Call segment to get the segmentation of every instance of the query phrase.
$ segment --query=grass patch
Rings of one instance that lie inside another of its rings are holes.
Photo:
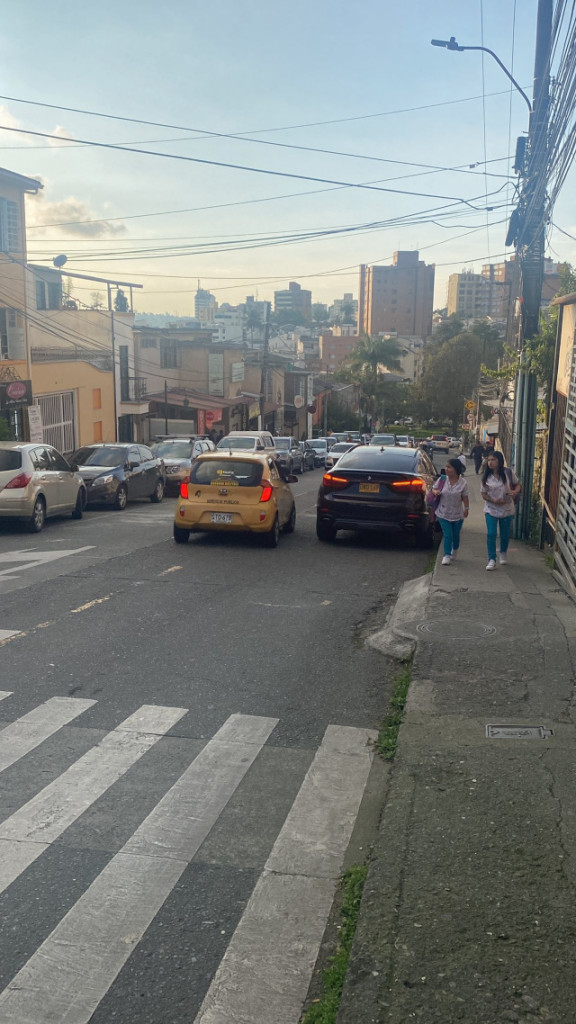
[[[330,966],[323,972],[322,979],[323,992],[321,996],[311,1004],[302,1019],[302,1024],[335,1024],[339,1008],[352,943],[356,929],[363,889],[368,869],[366,865],[355,865],[343,874],[339,882],[342,893],[342,903],[339,913],[342,922],[338,946],[334,955],[330,960]]]
[[[396,751],[399,729],[402,721],[411,677],[411,661],[396,678],[392,696],[390,702],[390,710],[381,725],[376,743],[376,748],[379,754],[386,760],[392,760]]]

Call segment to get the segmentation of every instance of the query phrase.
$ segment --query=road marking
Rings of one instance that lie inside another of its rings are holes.
[[[183,569],[183,566],[181,566],[177,565],[169,568],[159,573],[160,577]]]
[[[86,1024],[154,918],[263,747],[278,719],[233,714],[110,862],[0,995],[0,1019],[3,1024],[46,1024],[47,1020],[64,1021],[68,1024]]]
[[[8,697],[12,695],[12,691],[0,691],[0,700],[6,699]]]
[[[103,738],[100,743],[89,751],[0,825],[0,893],[18,877],[86,810],[121,777],[171,728],[187,713],[187,709],[144,705],[140,709]]]
[[[4,770],[35,748],[69,722],[97,703],[97,701],[89,699],[53,697],[4,728],[0,733],[0,771]]]
[[[294,1024],[299,1020],[334,896],[336,881],[353,828],[371,764],[370,742],[376,734],[356,728],[329,726],[319,749],[286,820],[195,1020],[195,1024],[229,1024],[234,1021],[256,1024]]]
[[[14,636],[19,634],[21,632],[20,630],[0,629],[0,641],[6,640]]]
[[[25,549],[0,554],[0,562],[17,563],[13,567],[0,570],[0,576],[11,580],[20,578],[14,573],[43,565],[62,558],[94,549],[95,545],[88,545],[75,549],[62,549],[58,551],[40,551],[33,549]]]
[[[109,594],[101,598],[95,599],[80,606],[74,609],[70,610],[69,614],[76,614],[82,612],[107,601],[115,595]]]

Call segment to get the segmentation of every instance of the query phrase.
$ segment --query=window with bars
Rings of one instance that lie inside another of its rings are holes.
[[[76,436],[74,410],[74,391],[65,392],[37,397],[36,402],[41,409],[43,430],[43,442],[50,444],[62,453],[71,453],[76,447]]]

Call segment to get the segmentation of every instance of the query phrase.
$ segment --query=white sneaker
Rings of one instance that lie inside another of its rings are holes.
[[[447,565],[451,564],[452,557],[447,555],[445,555],[442,559],[441,565]]]
[[[499,562],[502,566],[507,564],[507,554],[505,553],[500,553],[499,558]]]
[[[496,563],[494,559],[489,559],[487,566],[486,564],[486,569],[487,571],[491,571],[495,569],[496,565]]]

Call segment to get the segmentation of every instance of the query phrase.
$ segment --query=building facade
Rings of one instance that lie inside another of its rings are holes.
[[[302,319],[308,322],[311,318],[312,295],[311,291],[304,289],[296,282],[290,282],[287,289],[274,291],[274,313],[285,313],[287,312],[299,314]]]
[[[360,272],[358,310],[358,335],[374,335],[392,333],[418,337],[424,340],[431,335],[434,291],[435,267],[420,260],[418,251],[399,251],[394,254],[392,266],[373,266],[361,265]]]
[[[320,371],[328,373],[332,373],[338,369],[346,357],[353,352],[359,340],[358,336],[340,332],[340,328],[334,328],[319,335],[319,343]]]

